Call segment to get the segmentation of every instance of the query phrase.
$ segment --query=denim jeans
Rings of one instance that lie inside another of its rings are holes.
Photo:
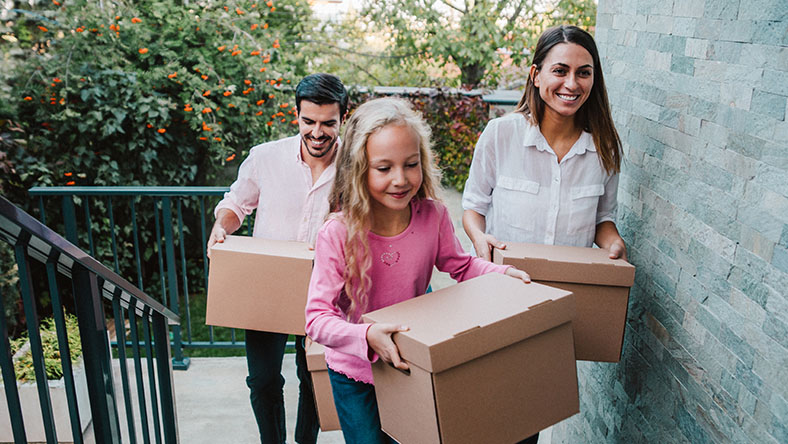
[[[382,431],[375,392],[373,385],[353,380],[342,374],[327,368],[333,393],[335,405],[346,444],[395,444],[397,443]]]
[[[246,347],[248,371],[249,375],[245,381],[250,389],[250,398],[253,412],[256,418],[262,444],[282,444],[286,442],[286,433],[283,388],[285,379],[281,376],[282,362],[287,338],[286,334],[246,330]],[[311,378],[306,365],[303,336],[296,336],[296,369],[299,380],[299,398],[295,436],[295,442],[302,444],[312,444],[316,443],[319,426],[314,400]]]

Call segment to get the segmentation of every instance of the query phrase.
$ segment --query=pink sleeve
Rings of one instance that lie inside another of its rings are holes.
[[[450,273],[451,277],[457,281],[460,282],[485,274],[492,272],[504,273],[511,266],[498,265],[473,256],[464,251],[455,233],[454,228],[447,210],[443,205],[437,204],[440,214],[439,236],[438,255],[436,259],[436,266],[440,271]]]
[[[346,234],[344,225],[336,220],[329,220],[319,231],[315,248],[315,259],[309,287],[306,309],[306,334],[318,343],[337,351],[367,360],[373,359],[365,337],[370,324],[356,324],[348,322],[338,306],[339,298],[344,286],[344,272],[345,268],[344,245]]]
[[[249,155],[240,166],[237,179],[232,184],[229,192],[225,193],[224,197],[217,205],[214,211],[214,217],[218,214],[219,210],[225,208],[234,212],[242,224],[245,217],[251,214],[258,204],[260,190],[256,178],[259,177],[255,163],[255,154],[256,150],[253,148]]]

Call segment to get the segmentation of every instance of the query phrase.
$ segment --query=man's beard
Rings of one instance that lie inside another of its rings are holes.
[[[315,140],[313,139],[307,139],[307,136],[302,135],[302,143],[306,148],[307,153],[314,158],[321,158],[332,152],[333,148],[336,144],[336,138],[324,137],[319,138],[318,141],[327,140],[326,147],[322,150],[318,151],[311,147],[308,140]]]

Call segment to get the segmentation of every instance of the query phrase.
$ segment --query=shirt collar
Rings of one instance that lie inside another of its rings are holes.
[[[533,147],[540,151],[553,152],[538,126],[531,125],[529,124],[524,137],[523,142],[523,147]],[[581,155],[588,151],[597,152],[593,142],[593,138],[589,132],[583,131],[578,139],[567,154],[566,159],[575,155]]]

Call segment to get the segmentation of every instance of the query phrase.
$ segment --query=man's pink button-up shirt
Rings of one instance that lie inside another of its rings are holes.
[[[252,148],[248,156],[240,166],[237,179],[215,208],[214,215],[224,208],[232,210],[241,222],[257,208],[253,236],[270,239],[308,242],[313,245],[329,209],[328,198],[335,174],[335,167],[334,163],[325,169],[317,181],[313,185],[311,170],[301,157],[300,144],[300,135],[258,145]]]

